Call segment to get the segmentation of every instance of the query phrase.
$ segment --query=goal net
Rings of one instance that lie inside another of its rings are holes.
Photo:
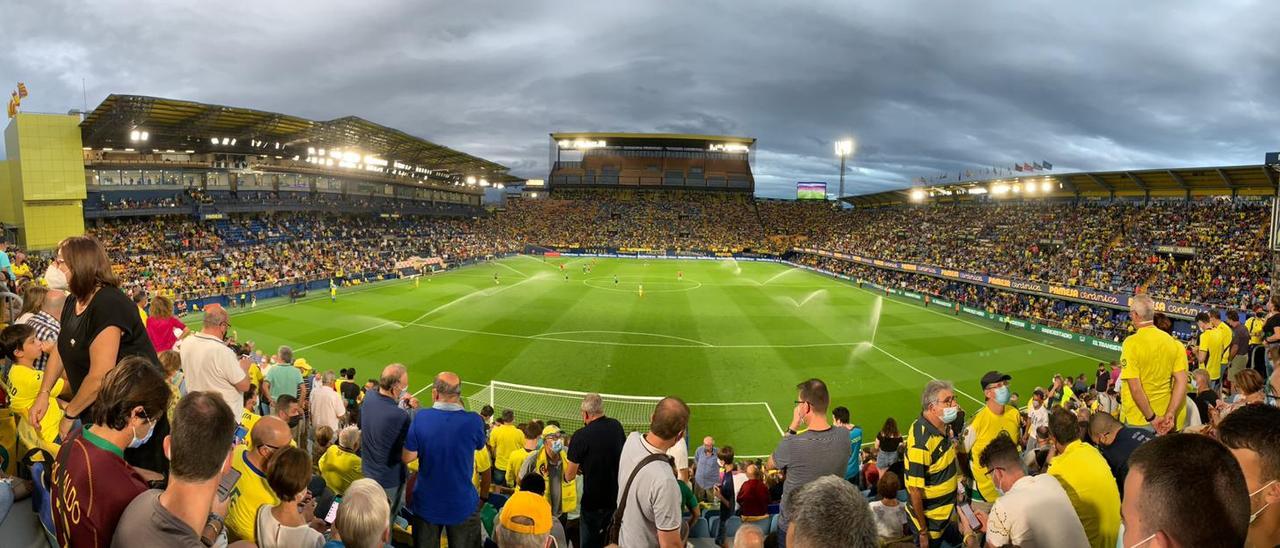
[[[558,422],[562,430],[572,433],[584,426],[581,411],[581,403],[587,392],[574,391],[517,384],[498,381],[492,381],[465,399],[467,408],[477,412],[485,405],[491,405],[499,416],[505,409],[513,410],[517,424],[533,419]],[[627,432],[648,430],[651,416],[660,397],[632,396],[600,394],[606,415],[620,421]]]

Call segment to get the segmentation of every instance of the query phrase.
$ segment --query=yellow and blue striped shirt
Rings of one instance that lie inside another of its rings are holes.
[[[931,539],[939,539],[953,514],[958,483],[958,470],[954,445],[952,440],[921,415],[913,423],[906,439],[907,447],[905,462],[905,487],[922,489],[924,493],[925,526],[921,526],[920,516],[916,516],[913,505],[907,504],[908,515],[917,530],[928,530]]]

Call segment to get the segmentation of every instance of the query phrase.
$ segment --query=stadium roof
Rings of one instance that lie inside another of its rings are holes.
[[[556,132],[549,134],[554,141],[571,140],[604,140],[609,147],[661,147],[706,149],[712,144],[740,144],[750,146],[755,146],[756,139],[751,137],[689,134],[655,133],[594,132]]]
[[[1023,176],[918,186],[842,198],[855,206],[878,206],[911,203],[914,190],[923,190],[928,201],[941,202],[972,200],[983,194],[1014,199],[1096,197],[1187,197],[1223,195],[1266,196],[1276,195],[1279,174],[1263,165],[1254,165],[1063,173],[1043,173]],[[1030,187],[1032,192],[1021,192]]]
[[[134,130],[148,131],[147,147],[153,149],[195,150],[202,153],[305,155],[307,147],[351,148],[386,159],[461,176],[474,175],[497,181],[511,179],[505,166],[464,153],[355,116],[349,116],[327,121],[316,121],[290,115],[242,108],[144,96],[111,94],[80,124],[85,147],[122,149],[137,146],[129,134]],[[214,137],[235,139],[235,145],[213,145],[211,141]]]

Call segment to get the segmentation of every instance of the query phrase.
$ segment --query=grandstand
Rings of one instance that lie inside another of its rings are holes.
[[[747,137],[669,134],[575,132],[550,133],[549,179],[550,189],[591,188],[625,188],[717,190],[752,193],[755,187],[752,171],[756,139]]]
[[[350,214],[470,216],[479,212],[484,188],[518,181],[503,166],[352,115],[324,122],[251,109],[144,96],[112,94],[85,116],[19,113],[6,129],[7,161],[0,165],[0,195],[16,197],[0,206],[0,221],[8,228],[10,239],[31,250],[49,249],[64,236],[83,231],[83,222],[109,218],[184,215],[215,221],[232,214],[283,211],[325,211]]]

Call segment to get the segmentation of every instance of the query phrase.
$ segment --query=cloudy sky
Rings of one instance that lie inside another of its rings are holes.
[[[1243,1],[1132,3],[1121,2],[779,1],[509,2],[82,2],[0,0],[0,82],[25,81],[31,91],[24,110],[59,113],[82,105],[82,78],[90,109],[109,93],[132,93],[249,107],[319,119],[356,115],[507,165],[520,177],[546,177],[548,133],[556,130],[693,132],[757,137],[757,194],[776,197],[794,196],[794,181],[838,181],[832,141],[848,135],[859,143],[845,182],[850,194],[908,186],[915,177],[1022,162],[1049,161],[1060,171],[1261,163],[1265,151],[1280,150],[1280,48],[1273,36],[1280,3]]]

